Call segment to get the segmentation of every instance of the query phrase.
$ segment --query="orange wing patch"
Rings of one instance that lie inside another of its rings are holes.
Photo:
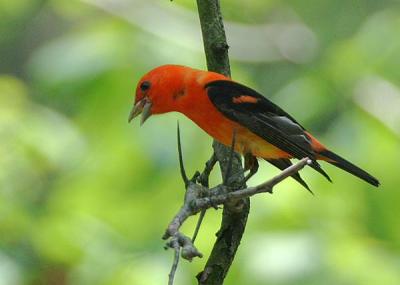
[[[236,104],[245,103],[257,103],[258,99],[251,96],[243,95],[242,96],[236,97],[234,97],[232,101],[234,101],[232,102]]]

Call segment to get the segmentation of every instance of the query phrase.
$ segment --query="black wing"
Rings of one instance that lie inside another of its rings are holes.
[[[331,180],[315,160],[315,153],[312,148],[310,139],[306,133],[304,128],[291,116],[279,107],[254,90],[235,82],[224,80],[219,80],[208,83],[205,87],[208,95],[211,101],[218,110],[231,120],[237,122],[268,142],[298,159],[308,157],[313,160],[312,167],[321,173],[329,180]]]

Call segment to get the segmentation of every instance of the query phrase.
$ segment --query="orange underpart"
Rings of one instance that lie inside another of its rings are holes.
[[[257,103],[258,99],[250,96],[243,95],[238,97],[233,98],[233,103],[237,104],[244,103]]]

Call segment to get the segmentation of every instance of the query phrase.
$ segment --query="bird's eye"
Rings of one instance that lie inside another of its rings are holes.
[[[140,86],[140,89],[143,91],[147,91],[150,87],[151,85],[149,81],[143,81]]]

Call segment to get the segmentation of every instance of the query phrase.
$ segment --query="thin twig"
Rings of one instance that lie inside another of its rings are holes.
[[[230,192],[226,191],[226,187],[220,186],[210,189],[210,191],[213,195],[204,198],[200,198],[192,202],[192,207],[195,209],[201,209],[208,208],[212,207],[216,205],[224,204],[231,201],[244,198],[248,198],[260,193],[272,193],[273,187],[285,179],[289,177],[311,163],[312,161],[308,158],[304,158],[297,163],[287,168],[277,175],[271,179],[259,185],[254,187],[250,187],[243,189]]]
[[[186,187],[187,187],[189,181],[186,174],[184,167],[183,161],[183,157],[181,145],[180,131],[179,122],[177,122],[177,137],[178,151],[180,168],[181,176],[184,182]]]
[[[208,188],[209,186],[209,177],[213,168],[217,162],[217,158],[214,152],[213,153],[210,159],[206,162],[205,167],[203,171],[198,178],[198,182],[203,186]],[[196,226],[194,233],[192,237],[192,242],[194,243],[196,239],[202,223],[204,219],[206,213],[206,209],[202,209],[200,213]]]
[[[268,181],[261,184],[255,187],[253,187],[247,188],[249,192],[254,192],[254,194],[253,195],[258,193],[265,192],[265,189],[271,188],[285,179],[298,172],[307,165],[308,165],[312,164],[312,160],[307,157],[302,159],[297,163],[290,166]],[[235,192],[241,192],[239,191],[241,190],[237,191]]]
[[[173,285],[174,281],[175,274],[178,266],[180,255],[180,246],[178,242],[175,239],[174,244],[171,244],[171,248],[172,248],[175,250],[174,259],[171,269],[170,273],[169,274],[169,278],[168,285]]]
[[[195,230],[192,237],[192,242],[194,243],[196,239],[200,228],[205,216],[206,212],[207,209],[202,209],[199,216],[198,222],[197,222]]]
[[[205,163],[205,167],[202,173],[201,174],[198,178],[198,182],[205,187],[209,187],[209,177],[214,167],[217,162],[218,161],[215,153],[213,151],[213,153],[210,159]]]

